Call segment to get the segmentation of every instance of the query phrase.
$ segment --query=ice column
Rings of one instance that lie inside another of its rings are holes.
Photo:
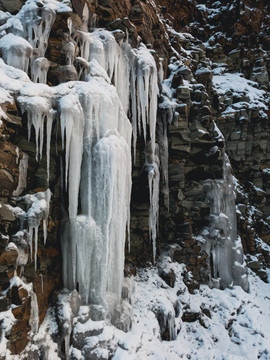
[[[66,189],[68,186],[69,198],[69,217],[72,218],[76,217],[77,213],[80,179],[80,174],[83,146],[83,135],[84,121],[83,110],[81,106],[77,95],[70,93],[61,98],[60,103],[60,114],[63,149],[65,145],[66,158],[65,159],[65,179]]]
[[[233,178],[231,174],[231,168],[229,159],[224,151],[223,178],[219,180],[206,180],[204,183],[204,188],[206,192],[206,201],[210,204],[209,231],[204,230],[203,235],[206,240],[204,247],[209,256],[209,267],[211,271],[210,282],[212,286],[223,288],[234,285],[240,285],[244,290],[248,291],[248,281],[243,256],[243,250],[237,234],[236,210],[235,203],[235,196]]]
[[[146,158],[144,166],[148,174],[148,181],[150,202],[149,213],[149,236],[152,241],[153,247],[153,258],[154,264],[156,257],[156,241],[158,224],[159,204],[159,187],[160,179],[159,164],[158,149],[158,145],[154,154],[152,152],[152,145],[150,141],[146,146],[145,153],[145,158]]]
[[[131,125],[125,114],[118,96],[114,87],[108,83],[107,76],[94,59],[89,63],[95,66],[95,72],[100,75],[90,77],[88,82],[75,84],[74,88],[77,98],[67,100],[65,104],[72,104],[74,110],[74,103],[78,101],[81,107],[84,121],[77,127],[83,129],[79,139],[72,145],[70,140],[74,133],[75,117],[78,122],[78,114],[72,118],[68,118],[71,108],[65,115],[61,112],[62,130],[66,129],[64,138],[66,153],[66,175],[68,187],[71,188],[71,177],[73,177],[76,185],[69,194],[69,218],[63,225],[62,243],[64,258],[64,282],[66,287],[78,289],[84,303],[103,304],[109,310],[120,301],[121,297],[124,263],[124,253],[125,241],[128,236],[131,186],[131,155],[130,151],[131,135]],[[77,165],[73,165],[68,157],[77,156]],[[78,192],[80,192],[80,204],[78,200]]]

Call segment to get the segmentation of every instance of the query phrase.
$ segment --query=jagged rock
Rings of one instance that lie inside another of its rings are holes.
[[[86,1],[87,0],[72,0],[72,4],[75,12],[82,18],[83,16],[83,11]]]
[[[168,271],[164,270],[160,272],[160,276],[170,287],[174,287],[175,282],[176,280],[176,276],[173,270],[171,269]]]
[[[6,204],[4,204],[1,200],[0,202],[0,219],[3,221],[15,221],[16,218],[15,217],[13,213]]]

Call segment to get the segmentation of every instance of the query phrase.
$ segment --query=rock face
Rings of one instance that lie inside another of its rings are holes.
[[[104,27],[113,34],[118,45],[127,40],[134,49],[142,42],[147,45],[155,60],[159,73],[159,102],[156,133],[160,178],[159,201],[159,230],[157,238],[157,256],[169,247],[173,261],[185,264],[192,276],[186,276],[186,283],[191,292],[202,283],[221,288],[229,285],[230,273],[226,282],[219,281],[220,271],[214,256],[222,238],[230,239],[234,251],[232,257],[239,265],[233,282],[248,290],[248,283],[235,280],[246,275],[239,270],[243,263],[241,252],[243,246],[248,266],[267,282],[266,267],[270,266],[269,246],[270,242],[270,199],[269,82],[270,60],[269,5],[264,1],[257,1],[256,6],[249,0],[234,3],[206,1],[199,5],[196,1],[182,1],[156,0],[151,2],[123,0],[119,1],[103,0],[94,1],[72,0],[73,11],[64,9],[56,14],[48,35],[48,46],[42,57],[39,80],[53,86],[66,82],[79,80],[89,64],[77,55],[82,42],[79,38],[80,29],[92,29],[96,26]],[[33,132],[27,142],[27,116],[20,111],[18,94],[15,90],[13,98],[1,98],[0,143],[0,250],[0,290],[3,294],[0,299],[0,311],[11,309],[16,322],[6,336],[11,354],[21,353],[44,319],[54,292],[62,287],[62,251],[60,243],[60,222],[67,207],[67,195],[63,191],[63,151],[58,143],[53,143],[50,149],[49,179],[47,179],[48,165],[45,157],[37,161]],[[149,183],[145,142],[142,135],[138,138],[132,171],[130,250],[126,249],[125,275],[129,276],[136,273],[136,268],[154,262],[152,240],[149,230]],[[106,340],[91,347],[89,338],[101,335],[105,320],[101,309],[85,309],[86,315],[72,308],[72,317],[62,320],[57,300],[54,304],[58,311],[59,328],[63,327],[58,343],[62,359],[68,354],[67,337],[90,358],[105,359],[113,355],[117,345]],[[52,193],[47,222],[48,237],[46,242],[41,224],[37,231],[39,242],[31,249],[26,227],[21,224],[20,211],[29,211],[21,196],[45,191],[49,187]],[[127,295],[121,308],[116,310],[115,323],[122,330],[129,330],[132,317]],[[161,338],[167,340],[173,339],[170,326],[173,311],[165,316],[158,306],[154,311],[162,329]],[[0,0],[0,10],[14,14],[20,10],[24,2]],[[159,276],[172,288],[175,283],[175,272],[162,269]],[[186,310],[182,315],[183,321],[189,322],[200,318],[200,314]],[[209,196],[210,189],[217,188],[222,194],[219,202],[221,206],[216,210],[216,196]],[[228,161],[225,150],[229,158],[236,181],[223,171]],[[93,325],[93,334],[82,333],[81,329],[86,321]],[[230,231],[224,235],[224,229],[231,227],[237,221],[237,234]],[[237,219],[230,219],[229,213],[235,202]],[[74,333],[67,333],[67,328],[73,325],[75,316],[78,320]],[[226,191],[231,191],[230,206],[224,200]],[[0,20],[4,25],[10,15],[2,13]],[[69,306],[73,295],[60,293],[59,297],[67,297]],[[56,138],[58,130],[54,125],[51,130],[52,138]],[[227,218],[223,227],[221,218],[216,217],[224,213]],[[44,4],[37,2],[41,15]],[[97,352],[100,346],[104,351],[102,356]],[[225,179],[229,185],[225,190],[223,186]],[[232,189],[236,186],[236,201]],[[17,278],[23,279],[27,286],[23,285]],[[210,238],[210,246],[204,245]],[[36,263],[32,255],[36,251]],[[38,312],[33,319],[37,307]]]

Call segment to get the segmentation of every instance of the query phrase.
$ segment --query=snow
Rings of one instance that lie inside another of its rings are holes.
[[[225,94],[229,90],[239,94],[247,101],[253,105],[251,106],[256,106],[266,110],[269,108],[264,104],[266,92],[265,91],[257,88],[257,83],[247,79],[245,79],[241,73],[235,73],[233,74],[229,73],[225,73],[221,75],[213,75],[213,85],[217,90],[219,95]],[[217,73],[217,70],[214,72]]]
[[[31,57],[33,48],[29,42],[19,36],[10,33],[0,38],[0,49],[2,50],[3,60],[9,65],[19,69],[27,73],[29,64],[29,58]]]

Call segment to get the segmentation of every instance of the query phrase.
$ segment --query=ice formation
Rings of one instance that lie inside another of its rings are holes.
[[[155,247],[157,227],[158,201],[159,191],[156,189],[159,188],[159,164],[155,160],[155,156],[157,105],[158,91],[157,78],[158,80],[156,64],[153,57],[149,50],[142,44],[138,49],[132,49],[128,42],[123,42],[119,45],[115,40],[113,35],[107,31],[98,29],[90,33],[80,31],[80,40],[81,44],[80,51],[81,58],[88,62],[94,59],[102,66],[115,86],[126,114],[130,113],[132,122],[133,136],[133,157],[135,163],[136,157],[136,145],[138,133],[144,137],[146,143],[148,133],[151,140],[151,157],[153,164],[146,160],[146,168],[149,169],[149,185],[150,199],[153,199],[153,204],[150,200],[149,220],[150,228],[150,234],[153,244],[153,253],[155,259]],[[93,65],[89,64],[91,66],[84,66],[84,75],[86,71],[90,72]],[[153,169],[155,169],[155,175],[153,179]]]
[[[47,235],[47,226],[49,211],[51,195],[50,189],[45,190],[47,191],[42,192],[38,192],[34,194],[28,194],[20,198],[16,198],[17,202],[24,202],[27,210],[25,211],[18,207],[14,207],[7,205],[17,218],[20,219],[21,225],[21,229],[20,233],[21,234],[17,233],[17,238],[20,237],[20,238],[24,237],[23,230],[25,221],[27,224],[29,233],[28,234],[28,241],[30,248],[30,260],[34,256],[35,270],[37,267],[38,237],[38,232],[41,221],[43,224],[43,233],[44,243],[46,243]]]
[[[143,44],[137,49],[132,49],[128,42],[118,43],[110,32],[103,30],[96,30],[91,33],[79,31],[80,55],[75,61],[81,68],[79,74],[82,81],[61,84],[53,88],[40,84],[18,84],[17,88],[20,92],[18,99],[21,110],[27,114],[28,122],[28,136],[30,140],[33,126],[36,143],[36,160],[41,159],[44,151],[44,138],[46,133],[47,173],[49,179],[50,145],[54,120],[60,119],[62,143],[65,154],[65,188],[68,193],[68,219],[63,226],[64,282],[68,288],[79,288],[84,302],[103,303],[109,308],[121,300],[124,260],[124,249],[126,238],[129,239],[129,214],[131,186],[131,134],[133,129],[134,156],[138,131],[145,139],[150,138],[150,142],[147,146],[146,164],[149,180],[150,202],[150,213],[149,217],[150,233],[153,243],[153,252],[155,256],[159,195],[159,163],[155,142],[157,103],[158,90],[157,81],[157,71],[154,58]],[[45,83],[50,62],[43,57],[47,42],[46,32],[41,35],[42,45],[24,34],[33,47],[39,50],[39,57],[35,58],[30,66],[33,82]],[[66,42],[63,50],[71,66],[75,52],[73,42]],[[34,235],[36,250],[38,238],[37,233],[38,223],[29,224],[31,249]],[[131,115],[132,126],[126,116]],[[33,35],[38,31],[33,24]],[[49,16],[48,27],[53,23]]]
[[[78,96],[73,98],[73,102],[67,101],[67,105],[77,103],[77,108],[81,116],[82,126],[78,126],[78,113],[74,113],[74,122],[67,120],[62,102],[61,107],[61,119],[72,129],[62,126],[62,131],[66,128],[66,167],[69,166],[68,185],[71,190],[69,194],[69,219],[65,224],[62,243],[64,256],[64,281],[69,288],[78,288],[84,303],[104,303],[107,293],[113,293],[120,302],[122,285],[124,260],[124,249],[126,237],[126,230],[129,226],[129,208],[131,188],[131,155],[130,151],[131,135],[131,125],[123,110],[117,94],[114,87],[106,82],[101,76],[82,84],[76,83]],[[78,201],[79,189],[81,197],[81,210],[78,216]],[[68,112],[69,116],[73,116],[72,112]],[[72,155],[73,161],[67,157]],[[85,281],[88,277],[89,281]]]
[[[247,276],[247,270],[245,266],[242,246],[237,234],[236,210],[235,203],[235,197],[233,177],[231,174],[231,166],[228,157],[224,151],[223,178],[219,180],[206,180],[204,183],[204,188],[206,192],[206,200],[210,206],[209,229],[204,229],[202,234],[206,241],[204,246],[206,251],[209,256],[209,279],[212,286],[220,288],[224,288],[235,285],[241,286],[244,290],[248,291],[249,286]]]
[[[16,189],[13,193],[13,196],[19,196],[27,186],[27,180],[28,162],[29,156],[25,153],[23,153],[23,155],[22,159],[19,160],[19,178],[18,185]]]

